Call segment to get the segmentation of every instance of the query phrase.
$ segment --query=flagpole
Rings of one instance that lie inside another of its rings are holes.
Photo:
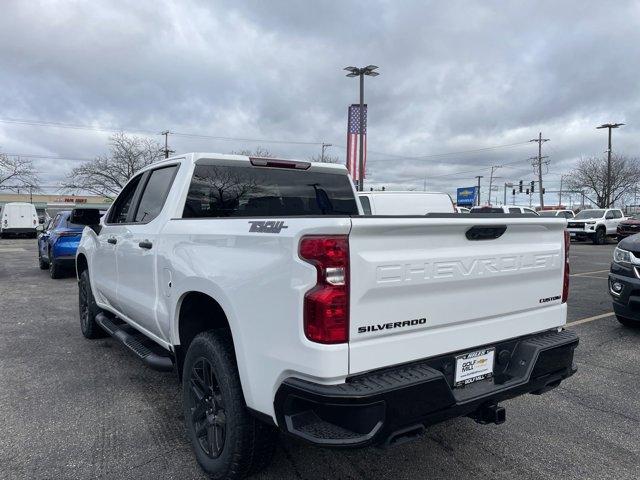
[[[364,121],[364,72],[362,72],[359,79],[360,81],[360,115],[359,119],[360,123],[359,130],[359,156],[358,187],[359,192],[364,190],[364,155],[363,157],[364,149],[363,139]]]

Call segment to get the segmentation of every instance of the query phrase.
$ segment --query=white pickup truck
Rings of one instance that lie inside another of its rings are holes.
[[[86,225],[77,253],[80,323],[83,336],[94,339],[108,332],[155,369],[176,370],[181,379],[186,428],[199,464],[214,478],[241,478],[266,466],[273,452],[275,427],[314,445],[333,447],[397,444],[420,435],[427,426],[456,416],[468,416],[481,423],[502,423],[506,412],[499,402],[519,395],[549,391],[575,372],[572,360],[578,337],[565,329],[569,273],[564,219],[502,214],[438,214],[399,217],[363,215],[346,169],[337,165],[213,154],[187,154],[151,165],[132,178],[101,220],[98,210],[75,210],[72,222]]]
[[[591,239],[595,245],[605,244],[607,237],[616,236],[618,226],[625,218],[621,209],[587,209],[579,212],[574,218],[569,220],[567,224],[568,231],[572,239],[580,240]]]

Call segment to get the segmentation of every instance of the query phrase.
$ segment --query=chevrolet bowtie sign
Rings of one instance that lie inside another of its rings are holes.
[[[457,189],[457,202],[456,202],[458,206],[471,206],[475,205],[476,201],[477,191],[477,187],[465,187]]]

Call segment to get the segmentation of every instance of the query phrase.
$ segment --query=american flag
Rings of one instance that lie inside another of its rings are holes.
[[[346,165],[354,181],[360,180],[359,171],[359,144],[360,122],[360,117],[361,113],[359,104],[354,104],[349,106],[348,113],[348,121],[347,154]],[[367,105],[364,105],[363,132],[363,159],[365,167],[362,177],[365,178],[366,168],[366,143],[367,121]]]

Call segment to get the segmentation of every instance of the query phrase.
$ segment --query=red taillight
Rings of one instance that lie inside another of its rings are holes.
[[[344,343],[348,341],[349,329],[349,261],[348,236],[337,235],[333,236],[307,236],[300,239],[299,254],[302,259],[314,265],[317,271],[317,285],[305,294],[304,301],[304,331],[308,339],[314,342],[326,344]]]
[[[568,298],[569,290],[570,270],[569,259],[570,237],[569,232],[565,230],[564,235],[564,267],[563,284],[562,299],[562,303],[566,303]]]

